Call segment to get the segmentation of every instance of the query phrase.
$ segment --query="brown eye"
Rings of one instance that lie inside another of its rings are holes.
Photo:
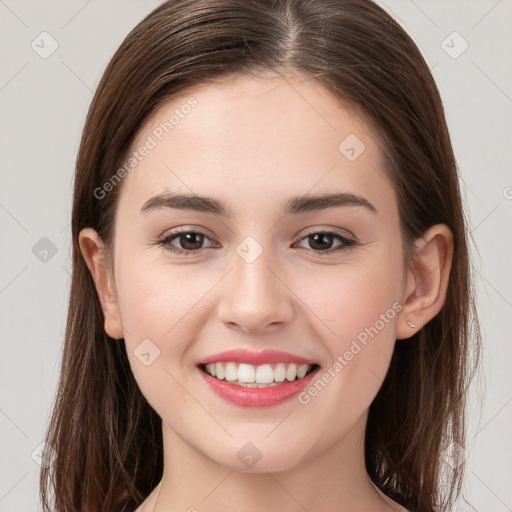
[[[195,250],[200,249],[203,243],[204,239],[204,235],[194,232],[183,234],[179,234],[173,238],[180,241],[181,249],[188,250]]]
[[[337,233],[325,231],[321,231],[317,232],[311,233],[301,239],[300,241],[306,240],[310,246],[311,249],[305,248],[316,253],[328,252],[330,253],[351,248],[357,243],[355,240],[348,238]],[[335,239],[341,242],[333,246]]]
[[[209,240],[209,238],[206,234],[199,231],[193,230],[179,229],[181,230],[176,230],[158,242],[162,246],[166,249],[174,253],[187,255],[196,252],[198,252],[202,249],[208,247],[202,247],[205,240]],[[179,246],[176,245],[177,242]]]
[[[321,250],[330,249],[333,244],[333,235],[316,233],[308,236],[308,240],[312,248],[316,250]]]

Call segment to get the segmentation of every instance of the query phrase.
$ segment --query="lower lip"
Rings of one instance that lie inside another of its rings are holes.
[[[319,367],[301,379],[287,382],[275,386],[264,388],[250,388],[236,385],[224,380],[216,379],[205,372],[199,369],[200,374],[202,378],[214,393],[221,398],[233,404],[243,407],[268,407],[280,404],[292,398],[297,395],[306,387],[310,384]]]

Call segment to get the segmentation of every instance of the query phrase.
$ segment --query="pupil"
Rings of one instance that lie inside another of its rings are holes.
[[[181,236],[185,238],[186,241],[184,245],[183,243],[182,246],[185,249],[193,250],[194,249],[200,248],[202,244],[202,237],[203,235],[196,233],[188,233],[184,235]],[[199,241],[194,241],[194,237],[199,237]],[[186,244],[190,244],[188,248]],[[191,248],[190,246],[191,244],[192,246]],[[198,247],[195,246],[197,245]]]
[[[318,243],[320,239],[320,249],[324,249],[329,248],[332,244],[331,235],[327,234],[314,234],[310,236],[313,238],[313,243],[310,244],[314,247],[314,244],[318,244]],[[321,245],[323,243],[328,245]],[[330,244],[329,242],[330,239]]]

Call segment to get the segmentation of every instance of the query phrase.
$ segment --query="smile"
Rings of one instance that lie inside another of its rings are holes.
[[[213,394],[225,401],[240,407],[265,407],[274,406],[290,400],[308,386],[321,367],[315,362],[297,355],[281,351],[265,349],[257,352],[246,349],[234,349],[207,357],[197,363],[198,374]]]
[[[302,379],[312,371],[317,365],[288,363],[279,362],[270,364],[254,365],[245,363],[229,362],[218,362],[214,363],[209,363],[204,365],[204,371],[209,375],[219,380],[229,382],[234,385],[252,388],[264,388],[278,386],[285,382],[289,382]]]

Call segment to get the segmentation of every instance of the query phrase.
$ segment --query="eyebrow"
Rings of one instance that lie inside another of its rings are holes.
[[[233,210],[220,201],[212,198],[190,194],[178,194],[167,192],[155,196],[146,201],[141,209],[142,215],[153,210],[164,208],[186,210],[209,213],[228,218],[233,218],[234,214]],[[326,209],[336,207],[356,206],[365,208],[374,214],[378,215],[378,211],[366,198],[347,192],[333,193],[299,196],[288,199],[282,206],[282,212],[284,215],[301,213]]]

